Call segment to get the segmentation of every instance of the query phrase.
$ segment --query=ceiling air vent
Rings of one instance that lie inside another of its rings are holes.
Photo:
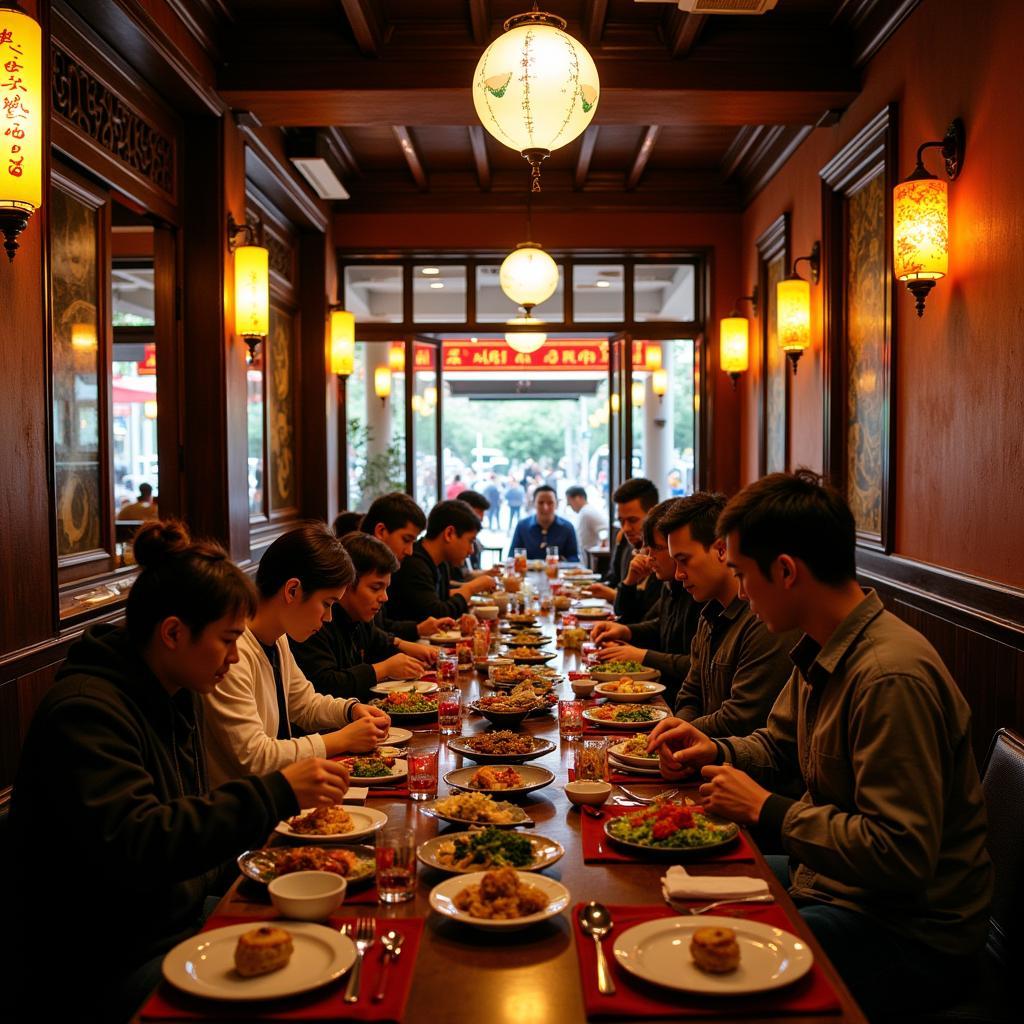
[[[758,15],[774,9],[777,4],[778,0],[676,0],[678,9],[687,13],[704,14],[739,15]],[[670,3],[674,0],[634,0],[638,3],[666,2]]]

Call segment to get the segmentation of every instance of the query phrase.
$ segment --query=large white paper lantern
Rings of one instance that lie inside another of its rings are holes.
[[[546,333],[535,329],[543,325],[543,321],[533,317],[525,316],[512,319],[506,322],[507,326],[518,328],[514,331],[505,332],[505,342],[518,353],[528,354],[536,351],[544,345],[547,339]]]
[[[559,278],[558,268],[553,258],[536,243],[522,242],[504,259],[499,272],[499,281],[502,292],[517,305],[522,306],[528,311],[550,298],[557,289]]]

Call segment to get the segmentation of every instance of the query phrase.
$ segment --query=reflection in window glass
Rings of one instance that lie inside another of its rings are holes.
[[[412,401],[413,409],[413,434],[415,442],[415,477],[414,498],[427,512],[437,500],[437,461],[436,457],[438,393],[436,367],[437,350],[434,346],[417,343],[414,349],[416,365],[415,389]]]
[[[249,511],[251,516],[258,516],[265,512],[264,491],[265,485],[264,434],[264,396],[263,345],[257,349],[256,355],[252,363],[247,365],[247,411]]]
[[[357,265],[344,267],[344,307],[354,314],[357,323],[399,323],[403,321],[403,299],[402,268],[398,266]]]
[[[155,325],[154,306],[154,288],[153,267],[151,261],[115,260],[112,267],[111,280],[112,304],[112,321],[114,327],[136,327],[151,326]],[[113,228],[115,235],[119,229]]]
[[[503,323],[514,317],[522,315],[521,310],[501,290],[499,282],[499,263],[476,266],[476,285],[477,321],[488,323]],[[564,266],[558,263],[559,281],[555,293],[548,299],[534,308],[533,315],[539,319],[552,323],[562,322],[564,318]]]
[[[649,264],[636,266],[634,270],[634,320],[638,322],[672,321],[689,322],[695,320],[695,268],[690,264]]]
[[[270,483],[269,506],[272,512],[297,506],[295,434],[295,319],[292,314],[271,304],[269,316],[269,336],[265,344],[269,366],[268,393],[268,447],[270,462]]]
[[[573,317],[576,322],[620,322],[625,319],[624,296],[624,266],[618,265],[575,264],[573,268]]]
[[[462,266],[428,265],[413,266],[413,320],[418,323],[466,322],[466,268]]]

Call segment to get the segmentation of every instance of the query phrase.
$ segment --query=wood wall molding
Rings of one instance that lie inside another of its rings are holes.
[[[865,65],[872,59],[919,4],[921,0],[843,0],[833,19],[836,23],[845,23],[853,39],[853,67],[859,68]]]
[[[795,126],[789,125],[753,125],[740,128],[725,154],[721,166],[724,177],[737,182],[744,207],[764,188],[812,131],[812,125]]]
[[[774,220],[756,240],[755,247],[758,255],[757,264],[757,274],[759,294],[759,346],[760,350],[759,415],[759,471],[762,476],[768,471],[768,344],[769,318],[775,316],[775,296],[771,294],[768,284],[768,263],[781,255],[784,266],[788,267],[791,257],[789,213],[783,213]],[[785,369],[785,466],[789,466],[789,412],[791,375],[787,359]]]

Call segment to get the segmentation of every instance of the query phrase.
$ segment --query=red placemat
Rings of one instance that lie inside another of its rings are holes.
[[[662,785],[666,787],[672,785],[660,775],[656,776],[644,774],[628,774],[620,772],[610,772],[609,781],[613,783],[636,785]],[[575,781],[575,769],[571,768],[568,771],[568,781]]]
[[[830,1013],[840,1009],[840,1003],[832,985],[817,963],[797,982],[782,989],[756,995],[729,997],[706,997],[667,989],[637,979],[619,966],[613,955],[614,940],[629,928],[646,921],[679,916],[669,909],[651,906],[608,906],[614,922],[611,933],[601,941],[617,990],[613,996],[599,994],[597,983],[596,960],[593,940],[581,931],[578,921],[578,910],[585,904],[577,904],[572,914],[578,960],[587,1018],[592,1019],[614,1018],[667,1019],[698,1017],[736,1018],[746,1016],[764,1017],[777,1015]],[[793,926],[784,911],[776,906],[743,910],[743,918],[792,931]],[[720,908],[716,913],[729,917],[728,908]]]
[[[351,1020],[374,1021],[401,1021],[411,987],[417,952],[424,925],[423,918],[378,919],[377,933],[392,929],[406,936],[401,956],[389,966],[385,998],[379,1003],[372,1002],[382,967],[380,942],[375,943],[364,961],[359,1001],[354,1004],[346,1004],[343,1000],[347,976],[317,990],[285,999],[234,1003],[211,1001],[187,995],[163,981],[139,1012],[143,1021],[172,1020],[250,1020],[254,1019],[326,1021]],[[257,919],[216,916],[209,918],[202,931],[243,923],[257,923]],[[328,923],[335,928],[353,918],[331,917]],[[267,915],[268,921],[277,916],[272,913]]]
[[[266,886],[249,878],[244,878],[239,886],[238,897],[248,903],[266,904],[268,915],[276,916],[276,912],[273,907]],[[357,887],[354,891],[347,887],[344,899],[344,905],[376,905],[378,901],[378,892],[375,884],[365,888]]]
[[[628,852],[626,848],[614,845],[604,833],[604,824],[608,819],[635,812],[643,808],[612,806],[602,807],[603,817],[598,819],[581,812],[581,833],[584,863],[635,862],[650,862],[651,857]],[[741,830],[737,842],[720,850],[710,850],[703,854],[696,852],[686,854],[686,862],[729,862],[740,861],[753,862],[755,858],[754,851]]]

